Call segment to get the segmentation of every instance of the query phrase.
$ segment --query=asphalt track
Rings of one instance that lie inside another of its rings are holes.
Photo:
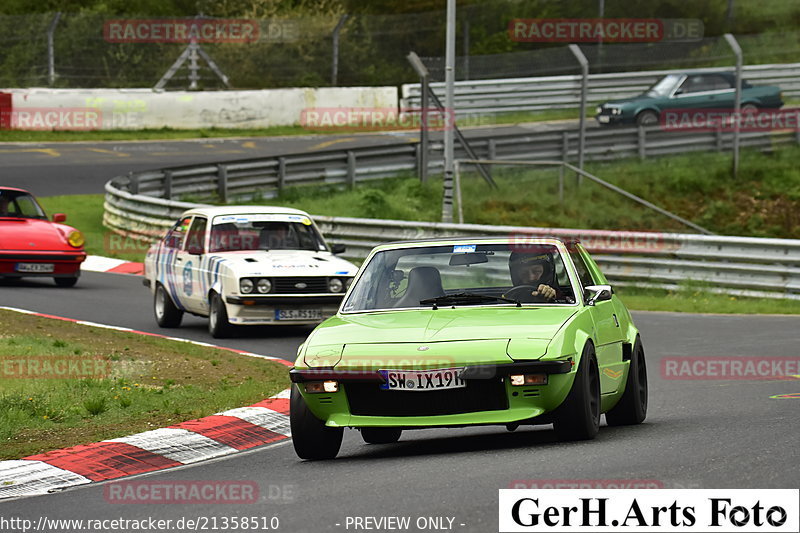
[[[347,517],[411,516],[412,524],[419,517],[454,517],[453,530],[475,532],[497,531],[497,489],[552,480],[619,480],[624,483],[647,483],[670,488],[796,488],[800,480],[797,447],[800,431],[797,424],[798,400],[778,400],[769,396],[800,392],[800,380],[738,381],[679,381],[662,379],[659,365],[665,357],[686,356],[712,357],[731,356],[783,357],[798,360],[796,341],[800,318],[784,316],[733,316],[633,313],[646,349],[650,379],[650,406],[647,421],[638,427],[602,428],[596,441],[580,443],[558,443],[550,427],[522,428],[511,434],[503,428],[445,429],[406,432],[395,445],[365,445],[356,431],[347,431],[339,458],[324,462],[298,461],[290,443],[268,446],[212,462],[142,476],[137,480],[162,481],[234,480],[258,482],[261,496],[257,503],[245,505],[123,505],[107,503],[101,484],[44,496],[0,503],[0,517],[80,519],[179,519],[183,517],[217,517],[218,523],[230,516],[279,517],[281,531],[346,531]],[[87,272],[74,289],[58,289],[48,281],[8,282],[0,287],[1,305],[210,341],[202,320],[192,319],[178,330],[159,330],[152,321],[150,296],[137,277]],[[307,331],[272,332],[259,329],[220,344],[290,358]]]
[[[22,187],[37,196],[49,196],[75,194],[101,194],[105,183],[113,177],[133,171],[149,170],[173,166],[217,162],[367,146],[383,146],[419,142],[419,132],[408,131],[323,135],[307,135],[229,139],[205,139],[170,141],[158,140],[152,141],[41,143],[0,143],[0,186]],[[561,129],[574,126],[573,121],[555,121],[523,125],[465,129],[465,137],[480,135],[488,130],[498,133],[519,133]],[[441,137],[441,133],[432,132],[431,137],[434,141]]]

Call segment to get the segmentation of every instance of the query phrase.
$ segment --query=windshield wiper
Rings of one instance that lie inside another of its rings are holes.
[[[433,309],[438,309],[438,304],[450,305],[500,301],[516,304],[517,307],[521,307],[521,302],[517,300],[504,297],[465,292],[461,292],[427,299],[420,300],[420,305],[433,305]]]

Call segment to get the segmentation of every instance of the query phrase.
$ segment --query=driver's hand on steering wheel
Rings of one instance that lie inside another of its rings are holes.
[[[534,296],[540,296],[548,300],[553,300],[556,295],[555,289],[549,286],[544,284],[540,284],[537,288],[537,290],[531,293]]]

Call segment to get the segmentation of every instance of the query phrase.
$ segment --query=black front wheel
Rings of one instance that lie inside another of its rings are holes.
[[[209,333],[215,338],[226,338],[231,336],[233,328],[229,321],[226,307],[219,294],[213,293],[210,300],[209,307],[209,321],[208,325]]]
[[[646,110],[639,113],[636,117],[636,124],[640,126],[650,126],[658,124],[659,120],[659,115],[654,111],[650,110]]]
[[[564,402],[557,410],[554,424],[554,428],[560,440],[570,441],[579,440],[589,440],[595,438],[599,431],[600,415],[600,381],[597,361],[594,347],[591,343],[587,343],[583,351],[572,388]]]
[[[624,393],[617,405],[605,414],[607,424],[611,426],[630,425],[638,424],[644,421],[647,413],[648,399],[648,385],[646,363],[643,348],[640,340],[637,336],[632,352]]]
[[[165,328],[174,328],[179,326],[182,320],[183,315],[183,311],[176,306],[162,284],[157,284],[154,298],[154,313],[158,326]]]
[[[290,401],[290,423],[293,445],[296,453],[301,459],[314,460],[334,459],[340,450],[343,437],[343,428],[329,428],[309,410],[305,401],[298,389],[298,385],[292,385]]]
[[[60,277],[54,278],[55,284],[59,287],[71,287],[75,285],[78,280],[78,276],[74,277]]]
[[[372,428],[366,427],[368,428],[361,428],[361,436],[364,441],[369,444],[388,444],[397,442],[402,434],[402,429],[396,428],[379,428],[381,427]]]

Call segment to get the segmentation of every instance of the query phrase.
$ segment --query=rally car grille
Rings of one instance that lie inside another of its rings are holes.
[[[420,392],[396,391],[382,390],[379,383],[346,383],[344,388],[349,402],[351,414],[370,416],[433,416],[508,409],[508,402],[504,384],[501,378],[483,380],[469,380],[465,388]]]
[[[325,293],[329,292],[327,277],[277,277],[273,279],[273,293],[282,294]]]

